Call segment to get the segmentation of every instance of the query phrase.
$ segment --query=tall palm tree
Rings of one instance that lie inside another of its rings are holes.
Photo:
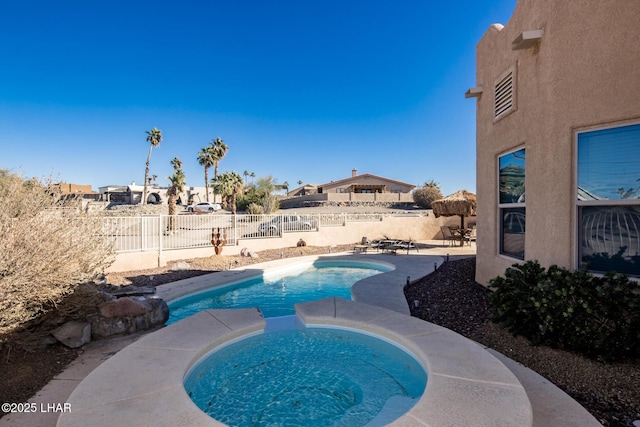
[[[148,155],[146,162],[146,166],[145,170],[143,191],[142,204],[147,204],[147,186],[149,171],[150,159],[153,147],[157,147],[162,140],[162,135],[161,130],[154,127],[151,131],[146,131],[147,135],[146,141],[150,143]]]
[[[302,180],[298,180],[297,184],[298,182],[298,185],[302,185],[303,183],[303,181]]]
[[[242,191],[244,186],[242,177],[237,172],[225,172],[212,180],[211,184],[215,192],[222,195],[233,214],[236,214],[236,205],[237,197]]]
[[[246,169],[243,173],[244,178],[245,188],[247,185],[247,178],[249,175],[249,173]]]
[[[214,164],[214,180],[218,175],[218,166],[219,162],[227,153],[228,147],[221,138],[218,137],[214,140],[212,140],[211,144],[213,155],[212,153]]]
[[[209,202],[209,187],[208,168],[214,165],[213,146],[209,144],[209,146],[202,148],[198,154],[198,161],[200,165],[204,167],[205,188],[206,192],[206,201]]]
[[[176,203],[179,196],[184,190],[185,182],[185,176],[182,170],[182,162],[175,156],[174,159],[170,162],[174,169],[174,173],[169,177],[167,178],[171,184],[167,192],[169,208],[169,221],[168,230],[174,230],[175,228]]]
[[[250,176],[252,179],[252,183],[253,185],[253,180],[256,176],[257,175],[253,172],[251,172]]]

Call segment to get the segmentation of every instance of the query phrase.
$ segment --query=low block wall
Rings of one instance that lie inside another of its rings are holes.
[[[316,231],[284,233],[282,237],[277,237],[254,239],[238,239],[237,244],[224,246],[222,255],[238,255],[243,248],[256,252],[265,250],[296,246],[297,242],[302,239],[310,246],[327,246],[359,243],[363,237],[373,240],[388,238],[419,241],[441,239],[440,227],[444,225],[459,225],[459,217],[436,218],[431,214],[424,216],[410,216],[384,217],[381,221],[349,222],[342,226],[325,226]],[[112,272],[138,270],[164,266],[170,262],[182,259],[204,258],[215,255],[214,251],[212,247],[155,251],[133,252],[118,253],[115,261],[107,271]]]

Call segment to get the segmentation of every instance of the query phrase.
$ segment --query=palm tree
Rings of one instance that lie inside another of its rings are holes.
[[[285,196],[287,193],[289,188],[289,184],[288,181],[285,181],[282,185],[283,190],[285,191]]]
[[[245,185],[246,188],[247,185],[247,178],[249,175],[249,173],[246,169],[243,173]]]
[[[149,171],[150,159],[153,147],[157,147],[162,140],[162,135],[160,130],[154,127],[151,131],[146,131],[147,135],[146,141],[150,143],[148,155],[146,162],[146,166],[145,170],[144,181],[143,194],[142,203],[145,204],[147,203],[147,186]]]
[[[176,203],[179,196],[184,190],[185,182],[185,176],[182,170],[182,162],[175,156],[174,159],[170,162],[174,169],[173,175],[167,178],[171,184],[171,185],[167,192],[169,208],[169,221],[168,230],[174,230],[175,228]]]
[[[253,172],[251,172],[250,176],[252,179],[252,186],[253,184],[253,179],[255,178],[256,174]]]
[[[200,165],[204,167],[205,188],[206,192],[206,201],[209,202],[209,187],[208,168],[214,165],[213,146],[209,144],[209,146],[202,148],[198,154],[198,161]]]
[[[303,181],[302,180],[298,180],[297,184],[298,182],[298,185],[302,185],[303,183]]]
[[[211,184],[215,192],[221,194],[230,208],[233,214],[236,214],[236,202],[238,194],[242,191],[244,186],[242,177],[237,172],[225,172],[212,180]]]
[[[228,150],[228,147],[221,138],[217,137],[214,141],[213,139],[211,143],[212,151],[212,156],[214,164],[214,180],[218,175],[218,166],[219,162],[226,154]]]

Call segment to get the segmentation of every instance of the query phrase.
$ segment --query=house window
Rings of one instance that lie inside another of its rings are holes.
[[[514,82],[514,68],[511,68],[498,78],[495,84],[494,105],[494,119],[497,119],[505,115],[509,112],[513,110],[514,106],[515,93]]]
[[[640,277],[640,124],[577,133],[577,187],[576,191],[578,219],[578,260],[581,265],[585,264],[590,271],[603,273],[609,271],[614,271]]]
[[[499,201],[498,206],[500,227],[499,232],[500,243],[499,248],[500,254],[523,260],[524,256],[526,221],[525,194],[525,148],[499,156]]]

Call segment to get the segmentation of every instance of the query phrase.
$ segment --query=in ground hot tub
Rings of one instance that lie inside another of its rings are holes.
[[[115,425],[147,425],[207,427],[224,425],[199,409],[185,391],[185,379],[197,363],[213,350],[236,340],[263,333],[266,323],[258,309],[218,309],[202,312],[146,336],[125,348],[99,366],[78,385],[68,399],[73,412],[60,414],[56,427],[105,427]],[[429,378],[423,394],[411,408],[391,423],[398,426],[427,426],[434,427],[456,425],[525,427],[532,425],[532,411],[526,392],[515,376],[498,360],[476,343],[442,327],[386,309],[339,298],[329,298],[295,305],[297,316],[309,328],[322,325],[348,329],[385,338],[408,350],[426,370]],[[378,417],[394,406],[390,403],[383,409]]]
[[[211,417],[230,426],[338,426],[385,425],[413,407],[424,391],[427,378],[425,370],[416,359],[404,349],[382,338],[348,329],[332,327],[306,327],[294,316],[267,320],[267,332],[254,335],[215,349],[196,363],[185,378],[185,389],[196,405]],[[275,328],[270,322],[279,322]]]

